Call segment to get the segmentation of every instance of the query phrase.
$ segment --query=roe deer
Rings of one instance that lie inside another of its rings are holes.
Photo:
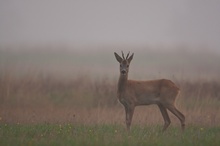
[[[169,116],[167,112],[167,109],[172,113],[180,120],[182,129],[183,131],[185,127],[185,117],[175,106],[175,100],[178,95],[180,90],[179,89],[172,81],[165,79],[163,79],[144,81],[128,80],[128,78],[129,66],[132,59],[133,59],[134,53],[130,56],[129,57],[129,52],[126,57],[125,59],[123,51],[122,53],[122,57],[121,57],[116,53],[114,52],[116,59],[120,64],[120,78],[119,76],[117,95],[120,102],[124,107],[125,108],[126,120],[126,125],[128,130],[130,130],[130,127],[135,107],[136,106],[140,105],[144,105],[157,104],[163,117],[164,121],[163,131],[165,131],[170,124],[171,122]]]

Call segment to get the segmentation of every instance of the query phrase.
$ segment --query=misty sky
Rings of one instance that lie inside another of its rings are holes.
[[[169,45],[204,46],[218,49],[220,46],[220,0],[131,0],[46,0],[0,0],[0,46],[5,45],[44,44],[61,44],[83,46],[102,44],[107,45],[165,45]]]

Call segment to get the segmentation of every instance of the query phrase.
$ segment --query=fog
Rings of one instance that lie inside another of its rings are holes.
[[[220,17],[218,16],[220,11],[220,1],[216,0],[209,1],[207,0],[156,0],[145,1],[137,0],[127,1],[123,0],[119,1],[113,0],[109,1],[101,0],[86,1],[76,0],[48,0],[44,1],[30,0],[0,0],[0,46],[5,46],[12,45],[16,46],[23,45],[48,45],[85,46],[109,45],[122,46],[167,46],[164,48],[169,48],[169,46],[180,46],[184,45],[188,47],[206,48],[219,50],[220,44]]]
[[[129,65],[129,72],[128,79],[140,81],[163,79],[172,80],[181,91],[176,104],[186,117],[186,122],[188,126],[186,133],[191,135],[180,135],[180,130],[176,129],[178,119],[172,121],[174,135],[185,141],[195,145],[201,144],[201,139],[209,140],[204,142],[204,144],[211,141],[216,144],[219,140],[220,106],[220,40],[220,1],[216,0],[82,0],[0,0],[0,128],[0,145],[18,145],[20,138],[23,146],[33,144],[40,141],[48,145],[48,138],[51,143],[57,142],[67,135],[67,142],[74,137],[84,141],[86,136],[95,135],[93,142],[97,145],[97,139],[113,145],[112,141],[106,141],[112,133],[106,132],[107,125],[114,125],[108,131],[113,131],[112,135],[117,135],[112,139],[127,140],[134,141],[136,136],[139,145],[142,138],[147,142],[146,136],[140,138],[148,129],[153,130],[157,139],[162,120],[161,114],[157,107],[151,106],[147,109],[143,107],[136,111],[133,120],[134,129],[132,133],[138,134],[127,137],[125,130],[120,130],[116,133],[114,129],[124,124],[124,111],[118,101],[117,94],[117,85],[120,74],[120,65],[115,58],[114,51],[121,55],[122,50],[126,56],[128,52],[135,54]],[[135,89],[127,92],[141,96],[145,94],[137,92],[146,90],[149,94],[163,100],[161,103],[167,103],[175,98],[162,95],[163,93],[169,95],[168,91],[173,92],[166,87],[165,80],[161,80],[161,84],[157,88],[156,84],[151,86],[149,81],[147,87],[141,87],[145,82],[137,82]],[[92,125],[92,130],[78,131],[84,127],[90,130]],[[138,99],[133,96],[127,96],[133,98],[130,103]],[[210,131],[216,131],[217,136],[213,138],[214,133]],[[100,130],[108,135],[99,134]],[[66,127],[70,123],[72,130]],[[154,143],[159,141],[153,137]],[[168,85],[172,88],[177,88],[173,85]],[[168,110],[173,103],[163,105],[169,105]],[[149,99],[149,103],[156,100]],[[150,139],[155,135],[150,134]],[[40,128],[37,133],[35,129]],[[53,125],[58,127],[53,129]],[[56,135],[61,138],[56,139]],[[176,143],[177,139],[172,142]],[[78,144],[79,142],[71,141]]]

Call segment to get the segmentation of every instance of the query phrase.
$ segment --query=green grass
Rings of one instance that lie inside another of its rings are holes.
[[[0,124],[0,145],[9,146],[15,145],[18,146],[50,146],[48,145],[57,146],[63,145],[66,146],[70,145],[85,146],[87,145],[92,146],[111,146],[118,145],[116,146],[139,145],[170,146],[174,145],[183,146],[208,146],[216,146],[220,145],[220,127],[210,127],[188,126],[184,132],[182,133],[179,127],[170,126],[165,133],[161,133],[161,126],[146,127],[134,125],[129,133],[126,131],[124,125],[77,125],[67,124],[61,125],[57,124],[48,124],[28,125],[12,124],[14,125]]]

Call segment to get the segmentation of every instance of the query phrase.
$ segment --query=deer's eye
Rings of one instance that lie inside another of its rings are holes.
[[[127,65],[127,69],[129,66],[130,65]]]

